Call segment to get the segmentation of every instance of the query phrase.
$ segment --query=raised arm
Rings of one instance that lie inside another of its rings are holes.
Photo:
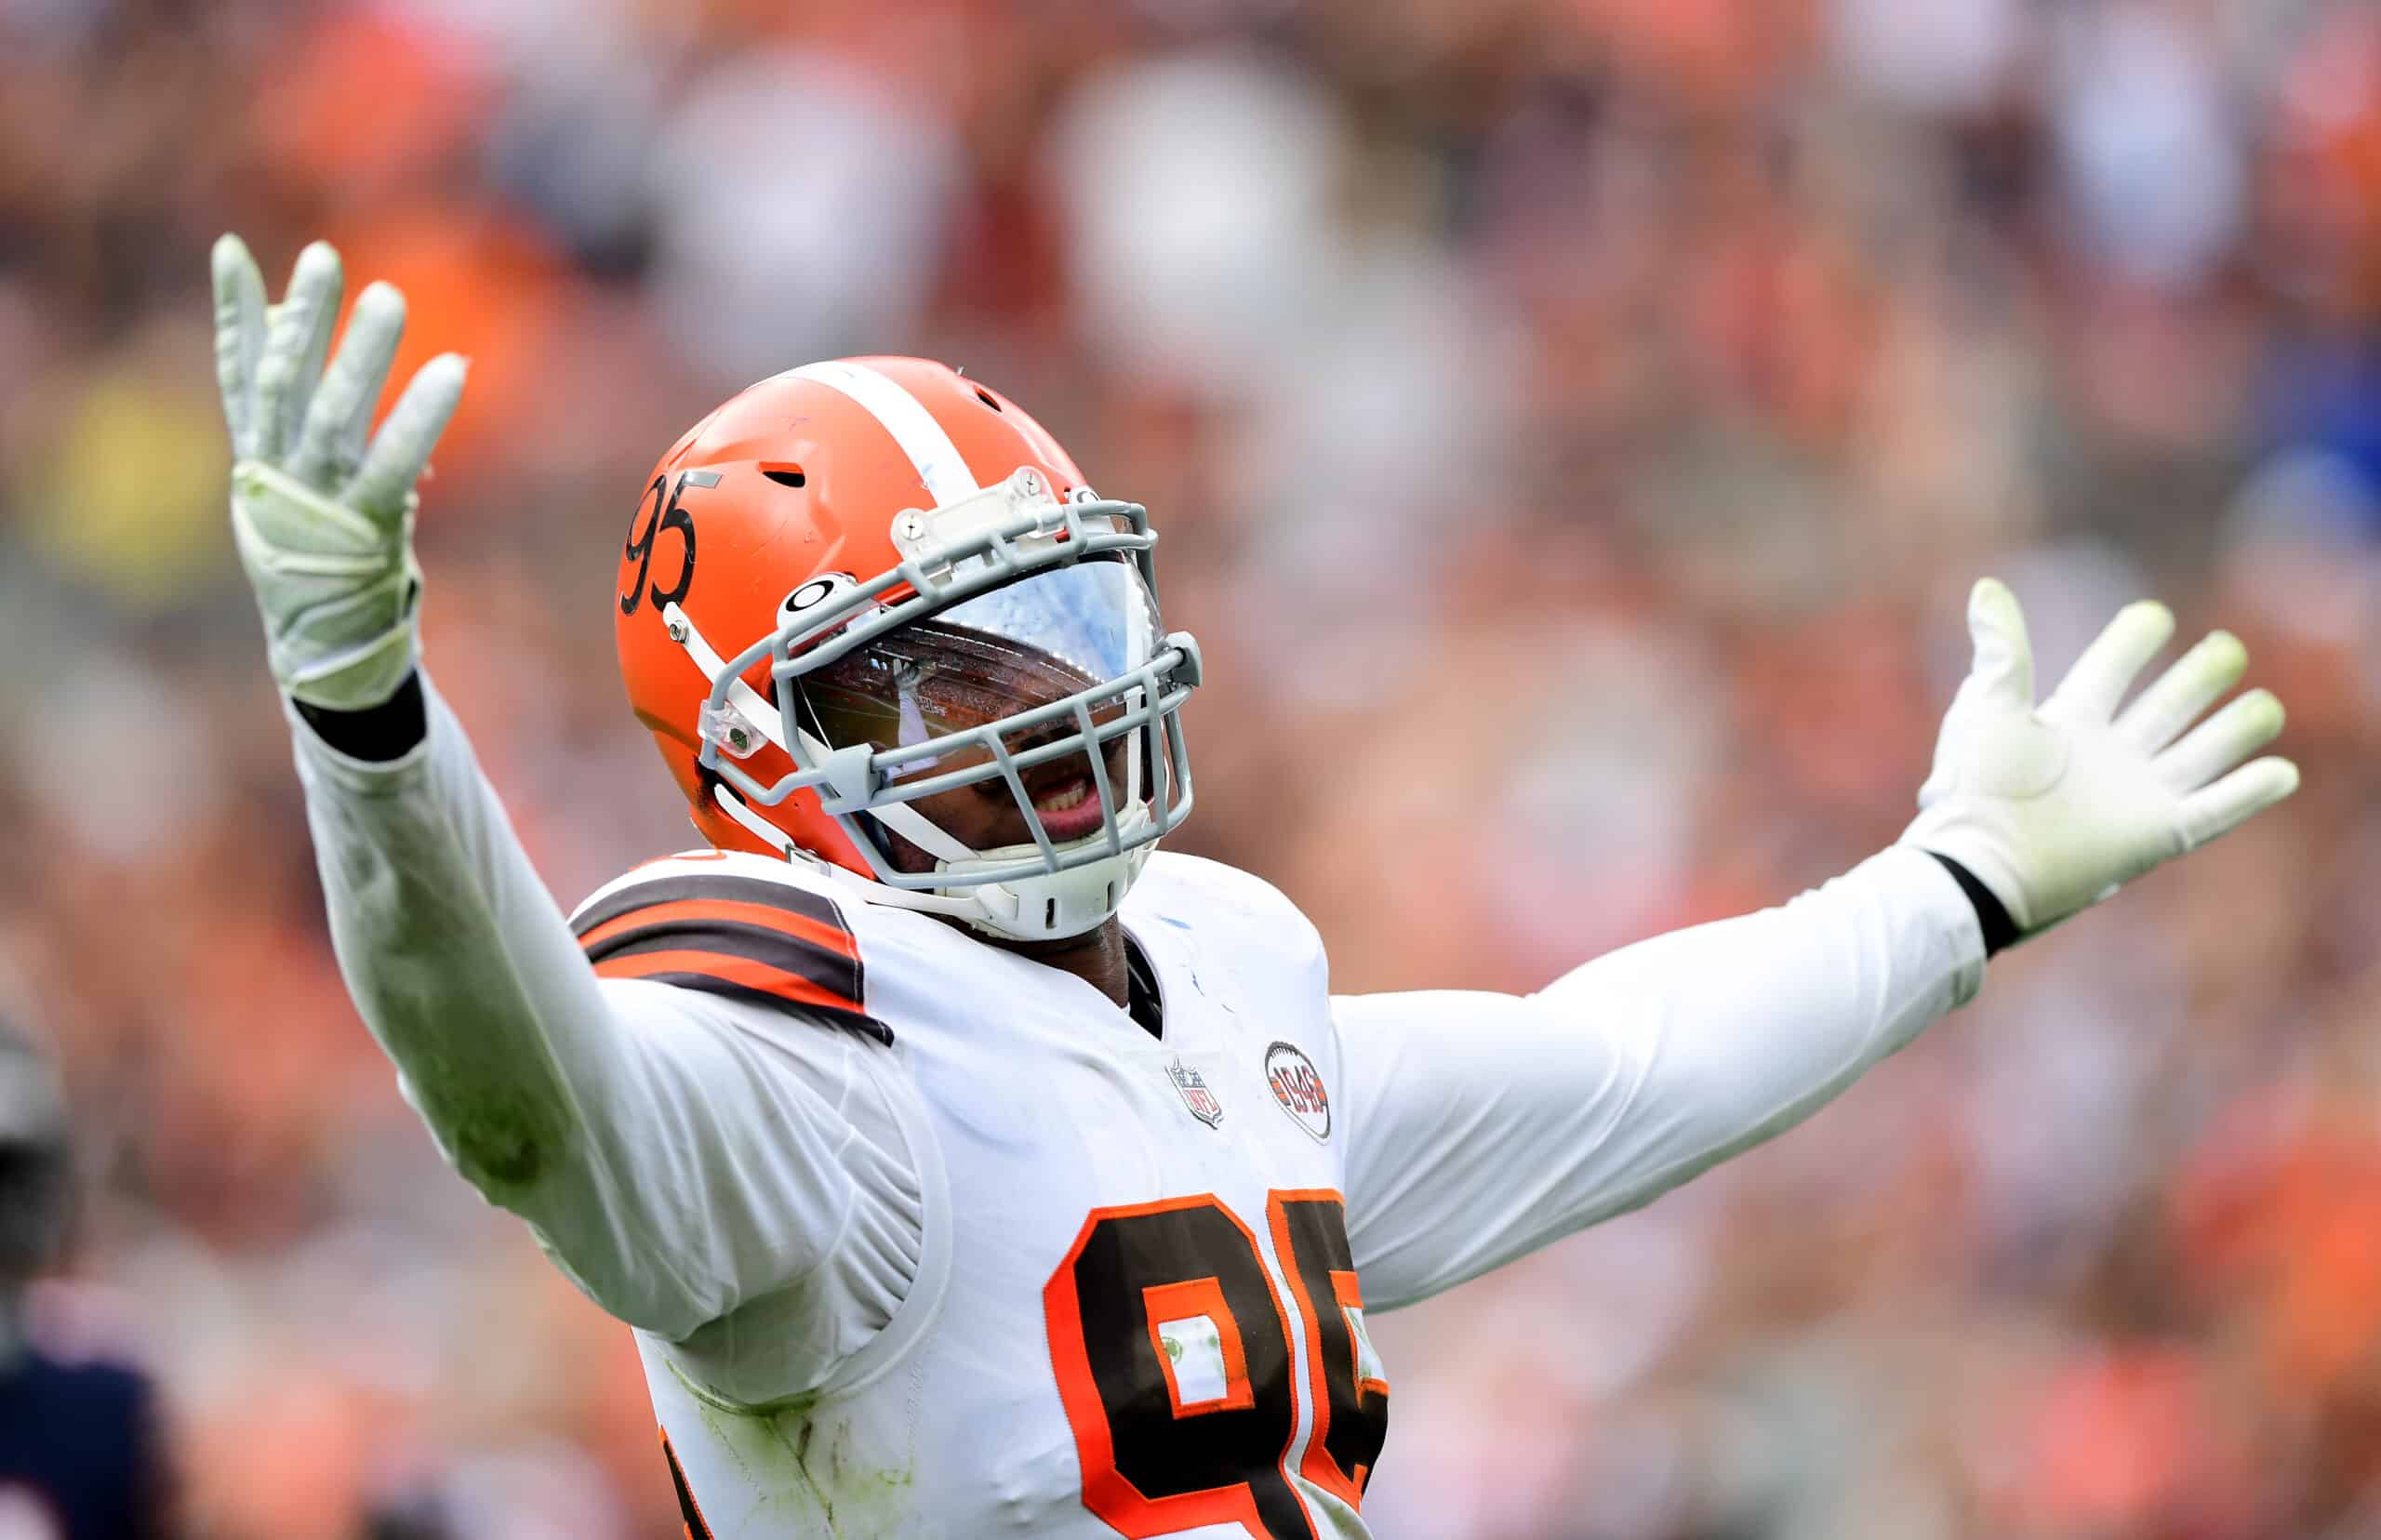
[[[2267,691],[2250,691],[2185,732],[2241,678],[2247,657],[2235,638],[2213,633],[2120,711],[2130,684],[2172,634],[2173,617],[2154,603],[2124,609],[2046,701],[2035,704],[2029,645],[2015,597],[1988,578],[1970,599],[1975,665],[1950,709],[1917,818],[1896,846],[1782,908],[1661,936],[1584,965],[1534,996],[1428,993],[1342,998],[1335,1002],[1350,1137],[1346,1179],[1350,1241],[1369,1302],[1382,1308],[1421,1298],[1652,1198],[1802,1120],[1980,987],[1988,949],[2062,921],[2162,861],[2222,834],[2295,789],[2296,769],[2278,757],[2241,763],[2280,731],[2282,710]]]
[[[420,578],[410,551],[415,483],[461,392],[463,361],[447,354],[422,367],[368,445],[366,433],[404,322],[403,299],[380,283],[360,296],[338,357],[323,371],[342,284],[337,255],[319,243],[302,253],[286,299],[268,311],[254,260],[228,235],[215,251],[219,372],[235,451],[232,502],[236,541],[263,613],[273,670],[289,702],[297,758],[340,965],[365,1020],[398,1067],[401,1086],[457,1169],[488,1198],[526,1218],[550,1254],[598,1303],[629,1322],[674,1339],[801,1277],[831,1294],[839,1279],[899,1278],[900,1266],[831,1267],[846,1234],[915,1237],[920,1220],[912,1162],[882,1109],[885,1084],[865,1059],[879,1047],[837,1025],[788,1020],[757,1006],[646,982],[598,979],[523,851],[458,724],[419,671],[414,619]],[[880,1325],[895,1299],[856,1297],[829,1305]]]
[[[1895,849],[1781,908],[1674,933],[1605,955],[1528,997],[1451,991],[1342,997],[1335,1001],[1350,1136],[1347,1192],[1350,1241],[1367,1302],[1379,1309],[1415,1301],[1647,1201],[1717,1162],[1799,1122],[1979,987],[1986,957],[1975,913],[1949,874],[1927,855]]]

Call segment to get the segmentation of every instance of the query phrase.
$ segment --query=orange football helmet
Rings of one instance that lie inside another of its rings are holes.
[[[638,499],[619,574],[615,631],[625,686],[712,845],[808,862],[879,902],[950,915],[996,935],[1038,939],[1080,934],[1112,915],[1155,843],[1188,816],[1192,795],[1178,712],[1201,674],[1194,639],[1160,630],[1146,509],[1097,497],[1056,439],[1012,403],[937,362],[881,357],[816,363],[752,385],[696,425],[661,459]]]

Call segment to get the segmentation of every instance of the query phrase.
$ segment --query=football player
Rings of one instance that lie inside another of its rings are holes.
[[[2128,706],[2122,697],[2174,629],[2160,604],[2128,606],[2039,705],[2017,603],[1989,579],[1971,598],[1975,669],[1952,703],[1916,820],[1897,843],[1783,908],[1678,933],[1590,962],[1535,994],[1332,995],[1316,930],[1258,877],[1154,848],[1193,803],[1180,711],[1201,679],[1196,643],[1161,623],[1148,513],[1097,491],[1048,431],[992,389],[916,358],[850,359],[796,367],[742,391],[676,441],[632,500],[611,610],[629,700],[687,800],[707,848],[633,870],[564,916],[550,899],[419,657],[412,488],[465,383],[462,359],[431,361],[366,438],[405,315],[396,291],[366,287],[326,370],[343,281],[335,253],[310,246],[277,305],[238,239],[214,252],[219,380],[235,452],[231,512],[289,716],[339,956],[356,1002],[446,1155],[480,1192],[525,1218],[557,1266],[635,1334],[690,1535],[1357,1537],[1391,1398],[1366,1321],[1634,1207],[1801,1120],[1979,988],[1989,951],[2062,920],[2289,794],[2295,769],[2250,755],[2280,730],[2280,705],[2255,690],[2201,720],[2243,674],[2243,649],[2223,632],[2202,640]]]
[[[73,1221],[74,1186],[68,1103],[50,1054],[36,1035],[0,1017],[0,1536],[24,1540],[139,1540],[180,1533],[158,1395],[145,1372],[77,1353],[60,1353],[33,1326],[28,1297],[35,1280],[58,1264]]]

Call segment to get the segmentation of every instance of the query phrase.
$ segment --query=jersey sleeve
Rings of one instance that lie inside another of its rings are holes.
[[[892,1033],[865,1011],[862,964],[858,941],[832,898],[791,884],[712,870],[705,857],[658,864],[668,869],[626,879],[601,891],[571,917],[571,929],[599,978],[652,980],[849,1029],[889,1047]]]
[[[858,949],[831,904],[788,885],[680,874],[677,861],[612,884],[581,910],[575,934],[530,865],[452,713],[431,691],[424,740],[387,763],[355,761],[329,748],[293,712],[296,754],[339,964],[364,1019],[398,1068],[400,1086],[452,1164],[486,1197],[525,1218],[555,1262],[598,1304],[630,1323],[673,1342],[753,1301],[799,1284],[820,1311],[848,1319],[818,1340],[846,1343],[890,1317],[915,1266],[923,1220],[917,1157],[895,1137],[883,1028],[865,1014]]]
[[[1985,955],[1973,908],[1937,861],[1895,848],[1780,908],[1666,935],[1595,960],[1530,997],[1450,991],[1339,997],[1332,1002],[1350,1136],[1344,1175],[1350,1243],[1366,1298],[1384,1309],[1422,1299],[1586,1227],[1641,1206],[1714,1164],[1799,1122],[1980,987]]]

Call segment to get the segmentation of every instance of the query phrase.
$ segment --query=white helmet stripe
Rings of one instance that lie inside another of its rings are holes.
[[[841,360],[809,364],[777,378],[807,379],[834,389],[864,407],[889,431],[911,462],[937,509],[979,489],[969,468],[943,427],[916,397],[891,377],[865,365]]]

